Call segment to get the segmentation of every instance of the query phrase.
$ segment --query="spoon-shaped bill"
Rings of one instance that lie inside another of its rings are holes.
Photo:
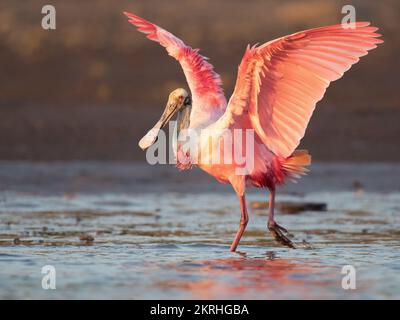
[[[169,121],[173,116],[179,108],[179,105],[176,103],[167,103],[167,104],[163,113],[160,119],[155,125],[152,129],[150,129],[146,135],[139,141],[139,147],[144,150],[145,149],[149,147],[156,142],[158,134],[162,127],[164,127]]]
[[[149,130],[145,136],[143,136],[139,142],[139,147],[143,150],[144,150],[152,145],[156,142],[158,134],[161,128],[161,124],[162,123],[158,122],[157,123],[153,128]]]

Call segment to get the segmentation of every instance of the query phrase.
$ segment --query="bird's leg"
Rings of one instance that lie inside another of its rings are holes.
[[[293,243],[287,236],[289,235],[287,230],[275,222],[274,216],[275,202],[275,189],[270,189],[269,202],[268,228],[275,240],[280,243],[291,248],[295,248],[294,244]]]
[[[246,205],[245,196],[244,194],[239,196],[240,200],[241,215],[240,224],[234,240],[231,245],[230,250],[232,252],[236,251],[236,249],[244,232],[248,222],[248,215]]]

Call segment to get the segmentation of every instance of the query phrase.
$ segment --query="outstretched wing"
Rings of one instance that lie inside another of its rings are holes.
[[[277,155],[287,157],[291,155],[304,135],[307,126],[316,104],[323,96],[330,82],[339,79],[351,66],[359,61],[359,57],[366,55],[368,50],[376,48],[376,44],[384,42],[378,38],[377,28],[370,26],[368,22],[357,22],[354,29],[344,29],[341,25],[337,25],[312,29],[300,32],[274,40],[257,47],[247,47],[245,54],[239,67],[236,85],[226,112],[230,118],[247,117],[251,125],[266,146]]]
[[[213,108],[220,108],[225,111],[226,105],[226,100],[221,86],[222,82],[220,76],[213,70],[213,66],[208,62],[206,57],[204,57],[198,53],[199,49],[194,49],[187,45],[181,40],[172,34],[154,24],[131,13],[123,12],[129,18],[129,22],[138,27],[138,30],[146,34],[148,38],[159,43],[166,48],[168,54],[175,58],[181,65],[192,94],[193,106],[196,107],[196,111],[211,112]]]

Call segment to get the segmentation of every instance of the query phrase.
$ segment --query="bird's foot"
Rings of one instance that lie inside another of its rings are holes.
[[[280,243],[288,247],[295,249],[295,245],[294,244],[288,237],[292,237],[292,235],[283,227],[278,224],[274,221],[270,222],[268,222],[268,228],[275,240]]]

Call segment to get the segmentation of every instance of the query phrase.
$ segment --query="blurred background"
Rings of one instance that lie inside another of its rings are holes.
[[[315,160],[324,161],[400,161],[398,141],[400,134],[400,98],[398,77],[400,73],[400,42],[398,33],[400,25],[400,2],[396,0],[370,1],[363,0],[341,1],[304,0],[300,1],[244,1],[240,0],[218,1],[214,0],[124,1],[98,0],[94,1],[28,0],[23,1],[1,0],[0,8],[0,160],[126,160],[145,161],[145,155],[137,145],[139,139],[157,120],[165,104],[169,91],[187,85],[178,63],[167,55],[165,50],[136,31],[122,14],[124,10],[133,12],[161,26],[176,35],[208,57],[222,77],[226,94],[229,98],[235,83],[237,66],[240,62],[247,44],[262,43],[304,29],[339,23],[343,16],[341,9],[346,3],[356,7],[357,20],[367,20],[380,27],[385,43],[365,57],[337,82],[333,83],[318,106],[301,146],[310,150]],[[55,5],[57,12],[57,29],[48,31],[41,28],[41,7],[46,4]]]

